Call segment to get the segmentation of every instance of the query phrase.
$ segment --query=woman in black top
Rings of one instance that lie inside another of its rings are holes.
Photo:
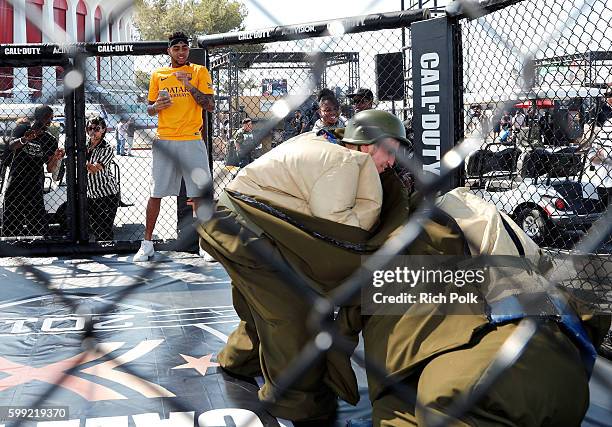
[[[113,225],[119,203],[119,188],[115,177],[111,169],[114,156],[114,150],[104,138],[107,128],[105,121],[98,116],[89,120],[87,127],[88,140],[87,157],[87,197],[90,235],[96,235],[96,240],[113,240]]]
[[[64,151],[58,147],[57,139],[48,132],[48,128],[53,116],[53,111],[49,106],[43,105],[36,108],[34,115],[34,122],[24,121],[15,128],[4,161],[9,168],[8,182],[4,200],[2,213],[3,219],[2,236],[43,236],[49,233],[43,196],[44,178],[43,165],[46,165],[46,170],[50,172],[57,168],[64,155]]]

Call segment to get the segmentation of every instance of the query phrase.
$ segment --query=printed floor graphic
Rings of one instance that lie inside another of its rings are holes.
[[[156,269],[150,270],[147,263],[134,266],[126,255],[100,256],[85,259],[45,258],[17,259],[0,257],[0,406],[68,406],[68,420],[27,422],[23,426],[71,427],[240,426],[293,426],[289,421],[277,420],[259,408],[257,398],[258,382],[229,376],[218,367],[215,357],[238,322],[231,301],[229,278],[219,264],[207,264],[194,255],[181,253],[158,253]],[[591,406],[584,425],[609,425],[604,420],[612,420],[612,397],[608,386],[591,381]],[[336,425],[345,427],[347,420],[370,416],[364,370],[354,363],[360,385],[361,401],[357,407],[341,404]],[[597,372],[612,379],[612,365],[602,358],[596,365]],[[112,302],[134,282],[140,285],[117,305]],[[87,338],[86,327],[92,323],[95,339]],[[44,282],[63,292],[61,297],[48,289]],[[0,427],[15,424],[0,420]]]

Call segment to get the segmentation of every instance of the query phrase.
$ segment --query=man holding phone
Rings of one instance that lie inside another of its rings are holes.
[[[189,63],[189,40],[183,32],[175,32],[169,38],[168,54],[172,65],[154,70],[150,80],[147,111],[150,116],[158,115],[158,125],[157,138],[152,145],[152,188],[146,211],[145,235],[140,248],[134,257],[135,262],[146,261],[154,255],[152,236],[159,213],[162,198],[168,196],[178,196],[182,178],[185,183],[187,197],[192,198],[196,212],[202,204],[201,196],[210,179],[206,147],[201,137],[202,117],[203,109],[211,113],[214,109],[214,102],[211,76],[206,67]]]
[[[8,151],[6,161],[9,168],[8,183],[3,204],[3,224],[2,235],[12,237],[29,235],[44,236],[49,233],[43,196],[44,178],[43,165],[49,173],[58,169],[61,160],[64,156],[64,150],[58,147],[58,141],[48,130],[53,117],[53,109],[47,105],[41,105],[36,108],[33,116],[34,120],[32,124],[28,121],[21,122],[14,130],[12,139],[8,146]]]

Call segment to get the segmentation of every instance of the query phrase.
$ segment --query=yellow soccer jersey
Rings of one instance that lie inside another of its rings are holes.
[[[163,89],[167,90],[172,100],[172,107],[158,112],[158,138],[172,140],[190,140],[199,138],[202,124],[202,107],[197,104],[191,95],[179,80],[175,77],[174,72],[181,71],[191,74],[191,84],[205,94],[213,94],[212,81],[209,72],[206,67],[195,64],[188,64],[178,68],[166,67],[155,70],[152,74],[149,87],[148,100],[152,102],[156,101],[159,91]]]

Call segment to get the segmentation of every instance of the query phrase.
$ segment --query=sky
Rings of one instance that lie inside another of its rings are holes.
[[[604,22],[612,22],[609,9],[602,11],[603,5],[612,0],[591,0],[596,3],[591,11],[589,7],[580,11],[577,23],[568,16],[570,11],[583,9],[581,2],[568,8],[563,0],[546,1],[546,6],[538,0],[524,2],[522,7],[514,8],[488,16],[483,20],[463,22],[466,68],[466,90],[479,95],[492,93],[499,94],[499,82],[518,82],[518,70],[522,69],[523,63],[518,56],[511,55],[497,37],[512,42],[520,57],[533,49],[537,57],[549,57],[591,50],[607,50],[611,48],[612,38],[604,36],[605,27],[595,25],[598,19]],[[277,26],[303,23],[376,13],[396,11],[401,9],[401,0],[242,0],[248,12],[244,23],[247,30],[252,30]],[[350,42],[351,50],[361,52],[360,69],[361,83],[372,87],[374,74],[368,54],[372,46],[368,44],[362,46],[360,37],[351,38],[345,37],[345,41],[339,39],[337,49],[347,50],[346,44]],[[516,28],[532,28],[526,37],[516,38]],[[418,0],[404,0],[406,9]],[[437,0],[440,6],[447,4],[451,0]],[[508,90],[515,91],[514,84],[506,84]],[[600,76],[603,81],[610,80],[610,75]],[[260,10],[258,4],[269,12],[270,16]],[[548,19],[549,15],[558,16],[559,20]],[[609,74],[611,69],[607,67],[602,73]],[[315,39],[315,42],[324,42],[328,39]],[[488,29],[482,25],[484,21],[488,21]],[[377,50],[382,39],[379,35]],[[551,70],[558,74],[568,73]],[[483,63],[481,58],[489,58]],[[337,84],[330,80],[328,84]],[[570,28],[563,28],[568,23]],[[275,44],[274,49],[279,50]]]
[[[401,0],[303,0],[299,1],[291,0],[257,0],[257,3],[270,12],[278,22],[274,21],[261,12],[254,2],[247,0],[243,0],[248,12],[245,22],[246,29],[251,30],[279,25],[286,25],[302,23],[375,13],[397,11],[401,9]],[[406,7],[410,4],[410,0],[404,0]]]

